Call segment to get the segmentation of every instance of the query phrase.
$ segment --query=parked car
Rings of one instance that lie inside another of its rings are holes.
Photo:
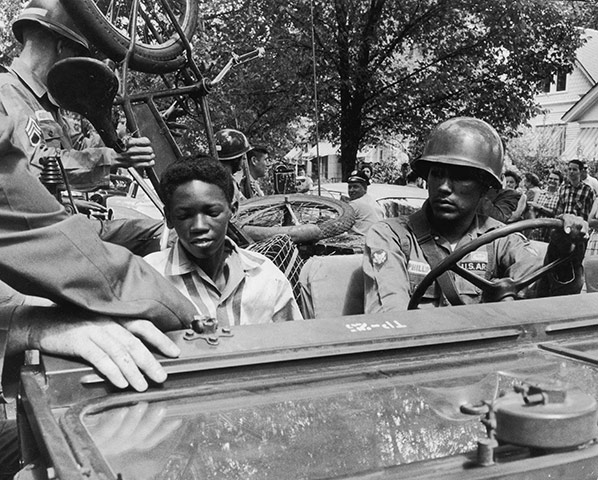
[[[104,201],[105,206],[114,211],[114,218],[148,218],[159,219],[163,218],[160,211],[139,185],[135,182],[129,181],[124,195],[115,195],[111,192],[105,196]],[[153,189],[153,187],[147,179],[146,182],[147,188]]]
[[[368,186],[367,193],[371,196],[383,207],[386,218],[411,214],[421,207],[428,196],[428,190],[410,186],[404,186],[389,184],[380,184],[374,183]],[[344,197],[348,199],[348,184],[345,182],[341,183],[325,183],[320,185],[320,191],[316,185],[310,192],[310,194],[328,196],[339,200]]]
[[[385,218],[397,217],[410,214],[418,210],[423,204],[427,198],[428,194],[427,190],[416,187],[374,183],[369,185],[367,193],[371,196],[382,206]],[[339,235],[323,239],[312,245],[303,245],[299,248],[305,258],[315,255],[328,255],[349,254],[362,252],[365,239],[362,235],[354,234],[349,231]],[[319,190],[316,185],[309,193],[313,195],[319,195],[325,198],[329,197],[338,200],[349,201],[348,192],[348,183],[327,183],[321,184]]]

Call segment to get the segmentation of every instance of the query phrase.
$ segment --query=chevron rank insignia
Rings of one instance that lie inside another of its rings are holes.
[[[43,134],[41,129],[37,123],[34,119],[30,117],[27,122],[25,129],[26,134],[32,146],[36,146],[39,145],[43,137]]]

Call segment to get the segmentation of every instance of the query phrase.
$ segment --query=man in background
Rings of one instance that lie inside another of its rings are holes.
[[[567,179],[559,189],[559,198],[556,209],[556,215],[567,213],[582,217],[585,220],[587,220],[591,210],[596,195],[591,187],[582,181],[582,173],[585,168],[584,162],[578,159],[574,159],[568,162]]]
[[[244,175],[241,181],[241,190],[247,198],[258,196],[264,196],[264,193],[259,183],[259,180],[265,177],[267,173],[269,152],[264,146],[254,146],[247,154],[248,177]]]
[[[351,229],[353,233],[364,236],[373,224],[383,219],[383,211],[381,206],[367,192],[368,186],[370,182],[369,177],[362,171],[355,170],[350,175],[348,179],[348,187],[349,203],[355,212],[355,223]]]
[[[297,193],[308,193],[314,188],[314,184],[312,179],[308,176],[307,176],[305,167],[301,166],[298,169],[296,180],[297,186]]]
[[[238,205],[239,202],[247,198],[244,194],[241,188],[240,182],[237,181],[237,175],[242,169],[243,163],[246,162],[246,154],[253,149],[246,137],[241,131],[234,129],[221,129],[215,133],[216,146],[219,160],[229,173],[233,180],[235,190],[233,203]]]
[[[596,195],[598,195],[598,179],[597,179],[589,174],[587,166],[584,161],[583,164],[583,168],[581,173],[581,177],[582,181],[591,187]]]

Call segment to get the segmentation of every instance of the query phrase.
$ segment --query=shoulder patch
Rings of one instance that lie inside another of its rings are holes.
[[[388,258],[387,253],[386,251],[382,250],[378,250],[371,253],[371,257],[373,265],[378,269],[382,267],[386,262]]]
[[[29,117],[27,123],[25,127],[25,131],[31,145],[35,147],[41,143],[43,136],[42,131],[38,124],[33,118]]]

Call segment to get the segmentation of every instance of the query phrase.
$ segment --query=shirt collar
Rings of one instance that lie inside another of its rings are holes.
[[[57,102],[52,97],[49,93],[46,85],[35,75],[27,64],[21,58],[15,58],[11,64],[10,68],[19,78],[23,83],[27,85],[38,98],[42,98],[46,95],[49,100],[56,106],[58,106]]]
[[[476,213],[470,227],[457,244],[459,246],[468,243],[486,233],[503,225],[502,223],[490,217],[482,215]],[[426,219],[430,227],[431,234],[435,238],[442,239],[445,243],[444,237],[434,229],[432,222],[430,222],[431,214],[431,208],[427,199],[422,207],[426,213]]]
[[[165,275],[170,276],[178,276],[195,271],[202,270],[189,256],[178,239],[170,251],[165,268]],[[225,236],[225,249],[228,253],[225,259],[225,263],[229,263],[233,261],[240,264],[241,268],[246,272],[258,267],[263,263],[263,260],[251,255],[247,255],[246,252],[239,248],[233,240]]]

